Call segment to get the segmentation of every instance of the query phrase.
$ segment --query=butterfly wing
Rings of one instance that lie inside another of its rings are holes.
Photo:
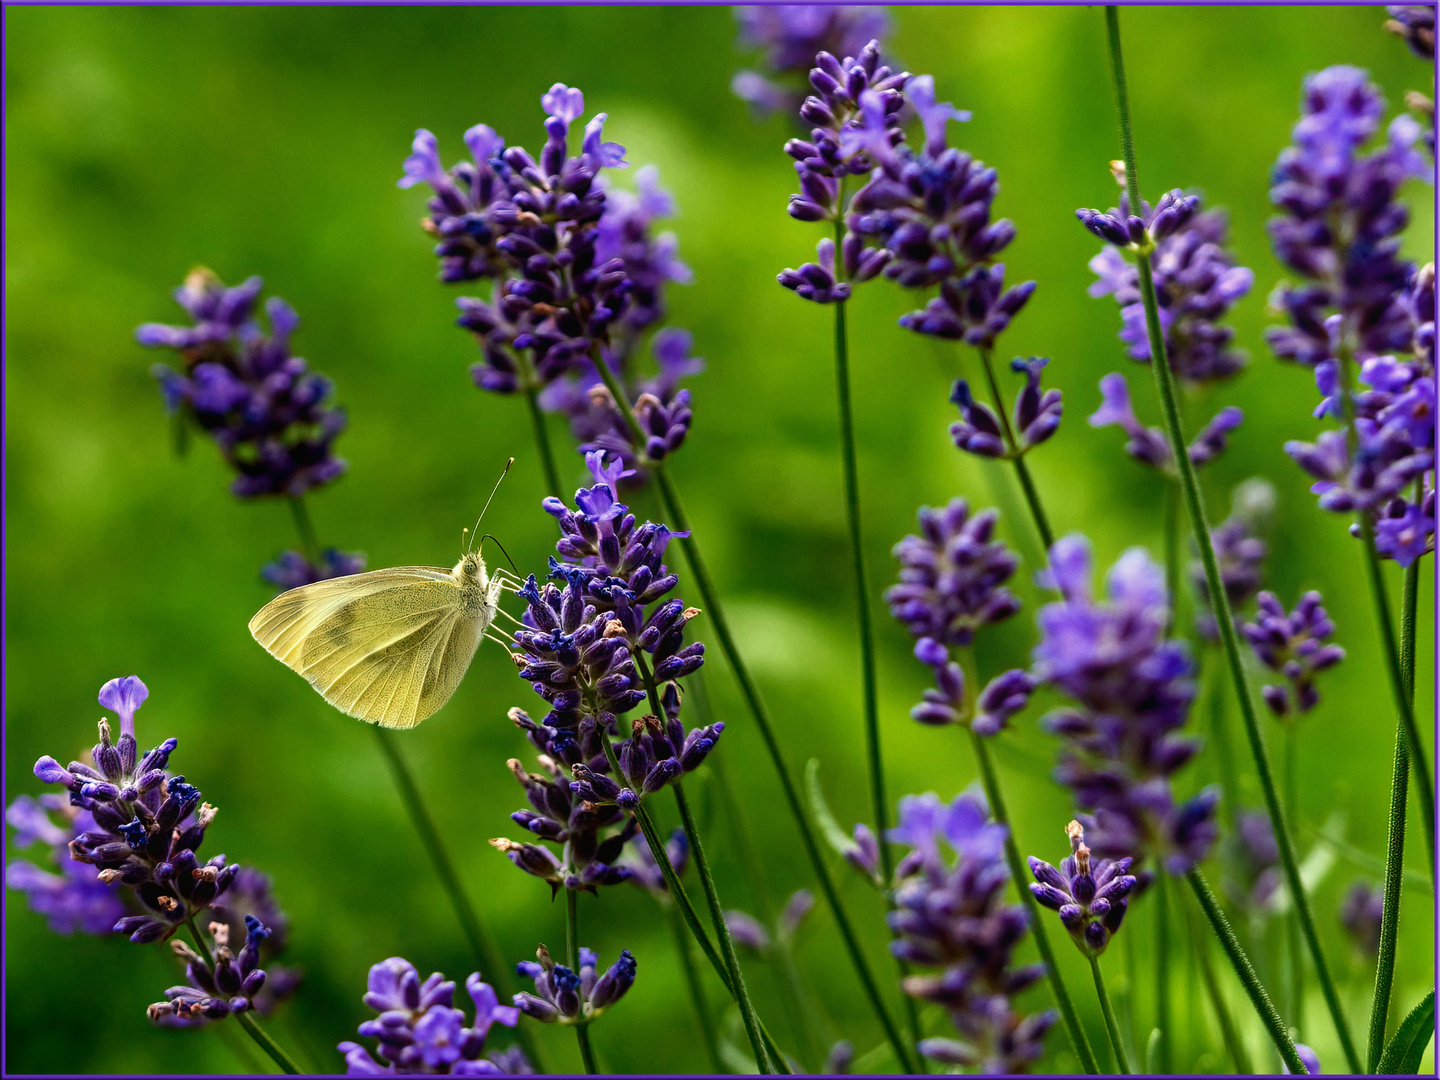
[[[318,582],[289,591],[271,601],[249,622],[252,635],[267,651],[308,680],[328,702],[349,715],[387,727],[408,729],[434,713],[451,697],[477,650],[482,623],[452,574],[438,568],[400,567]]]

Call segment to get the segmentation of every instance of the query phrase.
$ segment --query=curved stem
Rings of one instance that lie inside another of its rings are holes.
[[[1345,1015],[1320,943],[1277,792],[1243,666],[1233,614],[1216,558],[1203,499],[1182,431],[1168,353],[1159,319],[1158,306],[1148,253],[1137,252],[1136,262],[1155,379],[1172,456],[1178,469],[1192,531],[1201,556],[1213,610],[1275,836],[1283,871],[1326,1002],[1351,1072],[1359,1072],[1360,1065]],[[1113,5],[1105,7],[1111,65],[1118,106],[1130,206],[1138,211],[1141,204],[1120,38],[1118,9]]]
[[[548,494],[557,497],[563,497],[561,484],[552,448],[550,444],[543,412],[539,406],[537,389],[533,385],[526,387],[525,394],[532,423],[535,444],[540,458]]]
[[[1384,1047],[1398,940],[1398,925],[1401,906],[1406,822],[1410,770],[1408,738],[1404,731],[1397,729],[1392,771],[1391,792],[1383,891],[1382,915],[1375,984],[1368,1034],[1367,1054],[1368,1070],[1372,1072],[1376,1069]],[[1413,703],[1414,685],[1414,655],[1418,596],[1419,558],[1405,569],[1401,632],[1401,665],[1407,699]]]
[[[668,907],[668,919],[694,1010],[701,1039],[705,1045],[708,1061],[714,1073],[718,1074],[726,1071],[720,1058],[703,985],[695,966],[684,921],[677,904],[670,903]]]
[[[1250,999],[1288,1070],[1292,1074],[1305,1074],[1307,1070],[1297,1051],[1288,1029],[1276,1011],[1272,1002],[1202,874],[1197,866],[1186,875],[1203,912],[1210,923],[1242,985]]]
[[[1012,877],[1029,915],[1030,926],[1043,962],[1050,987],[1073,1047],[1086,1073],[1097,1075],[1100,1071],[1054,959],[1039,906],[1026,883],[1026,869],[1018,848],[985,739],[971,730],[970,734],[987,799],[995,820],[1006,827],[1005,853]]]
[[[993,371],[992,349],[980,347],[979,352],[990,392],[993,405],[1000,421],[1007,449],[1023,491],[1034,524],[1047,557],[1054,540],[1049,521],[1039,497],[1038,491],[1029,472],[1013,432],[1008,410]]]
[[[1303,961],[1299,921],[1293,909],[1285,918],[1287,956],[1290,969],[1290,990],[1291,1014],[1297,1028],[1303,1030],[1304,1024],[1304,1004]],[[1285,731],[1284,762],[1284,803],[1287,819],[1293,823],[1298,822],[1297,810],[1297,723],[1293,718],[1283,725]]]
[[[1408,740],[1410,761],[1419,799],[1419,811],[1425,831],[1429,861],[1433,882],[1435,870],[1435,799],[1433,781],[1412,706],[1412,691],[1407,688],[1407,679],[1403,671],[1378,554],[1376,550],[1373,523],[1367,513],[1360,516],[1363,543],[1372,596],[1380,629],[1385,665],[1403,730]]]
[[[1097,958],[1091,956],[1089,960],[1093,979],[1117,1068],[1119,1074],[1130,1074],[1131,1070],[1124,1049],[1120,1034],[1103,979]]]
[[[682,548],[721,649],[735,676],[748,710],[755,721],[782,786],[787,808],[793,818],[819,885],[841,933],[844,944],[867,999],[906,1073],[916,1072],[912,1050],[890,1016],[843,905],[782,752],[766,708],[731,633],[720,599],[693,535],[682,541]],[[663,462],[651,466],[668,516],[676,531],[690,531],[679,496]],[[595,365],[640,446],[645,438],[630,405],[606,364]]]
[[[677,779],[672,785],[683,828],[690,845],[691,854],[704,891],[723,959],[730,977],[745,1028],[760,1072],[768,1074],[774,1071],[769,1061],[759,1030],[759,1026],[738,961],[732,937],[727,925],[698,829],[695,824],[682,783]]]
[[[633,811],[669,890],[688,928],[728,992],[739,1006],[739,1001],[727,968],[702,926],[692,903],[675,870],[646,806],[642,803]],[[777,1045],[763,1023],[757,1019],[761,1036],[778,1072],[787,1073],[791,1071]],[[609,736],[602,727],[598,731],[604,752],[614,776],[619,777],[623,775]]]
[[[238,1023],[255,1042],[285,1074],[300,1075],[302,1071],[290,1056],[259,1025],[248,1013],[234,1014]],[[186,926],[199,953],[209,967],[213,977],[215,966],[213,956],[195,924],[194,914],[186,917]]]
[[[855,588],[857,623],[860,645],[862,700],[871,799],[883,879],[888,882],[893,878],[893,862],[888,839],[888,810],[880,739],[873,632],[869,590],[863,550],[857,456],[850,385],[845,302],[835,303],[834,346],[840,432],[840,442],[845,484],[846,511]]]

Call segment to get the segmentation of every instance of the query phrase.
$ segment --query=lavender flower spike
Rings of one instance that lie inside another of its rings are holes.
[[[109,934],[126,911],[120,896],[120,883],[101,880],[98,869],[70,858],[69,844],[80,835],[98,829],[90,813],[70,805],[68,798],[49,792],[36,799],[20,794],[6,810],[6,822],[16,830],[12,842],[16,850],[42,843],[50,852],[42,863],[16,858],[5,865],[5,886],[25,893],[29,908],[45,917],[52,932],[68,936],[77,931],[98,936]],[[57,816],[63,824],[56,824],[51,815]]]
[[[176,953],[186,961],[187,985],[172,987],[165,991],[166,1001],[148,1006],[148,1016],[154,1022],[187,1025],[222,1019],[250,1011],[254,1000],[266,983],[267,973],[259,964],[261,944],[272,932],[252,915],[245,915],[246,940],[237,957],[229,947],[228,927],[219,926],[213,967],[181,941],[173,943]]]
[[[888,36],[891,22],[883,7],[859,5],[791,4],[740,6],[734,12],[740,27],[739,48],[763,50],[765,72],[746,70],[737,73],[732,82],[733,92],[760,112],[794,112],[811,88],[806,81],[807,74],[821,51],[842,57],[858,55],[868,41]]]
[[[1275,595],[1267,591],[1258,594],[1259,614],[1254,622],[1245,623],[1241,629],[1261,663],[1284,676],[1289,686],[1270,685],[1263,688],[1262,696],[1274,714],[1283,720],[1310,711],[1320,700],[1314,682],[1316,674],[1337,664],[1346,657],[1344,648],[1328,642],[1335,629],[1324,608],[1321,594],[1316,591],[1307,592],[1301,597],[1292,613],[1288,613]]]
[[[1173,477],[1178,476],[1167,439],[1161,429],[1143,426],[1134,413],[1125,376],[1115,371],[1103,377],[1099,384],[1102,396],[1102,405],[1088,420],[1092,427],[1119,426],[1128,436],[1125,446],[1126,452],[1138,461]],[[1194,437],[1186,452],[1194,465],[1201,466],[1215,459],[1227,448],[1229,434],[1243,423],[1243,413],[1238,407],[1226,406]]]
[[[1126,858],[1115,860],[1097,858],[1092,862],[1090,849],[1084,844],[1084,830],[1078,821],[1072,821],[1065,831],[1071,842],[1072,854],[1063,860],[1059,869],[1035,857],[1027,860],[1036,881],[1028,887],[1041,905],[1059,913],[1060,919],[1077,946],[1087,957],[1099,957],[1120,927],[1128,906],[1128,896],[1136,886],[1138,880],[1128,873],[1132,859]]]
[[[587,1023],[595,1019],[624,996],[635,981],[637,967],[635,959],[628,950],[622,950],[619,959],[601,974],[598,969],[596,954],[585,946],[579,949],[580,966],[578,973],[553,961],[548,950],[542,945],[537,951],[537,961],[525,961],[517,965],[517,974],[534,979],[535,993],[523,992],[515,995],[514,1002],[519,1011],[540,1022],[566,1024]]]
[[[422,982],[413,964],[396,956],[371,967],[364,1003],[380,1015],[359,1025],[359,1035],[377,1040],[374,1058],[364,1046],[349,1040],[337,1045],[345,1059],[347,1076],[416,1074],[487,1075],[534,1072],[517,1047],[489,1055],[484,1052],[489,1031],[495,1023],[514,1028],[520,1015],[516,1007],[499,1005],[494,989],[475,972],[466,979],[466,989],[474,1005],[474,1021],[467,1026],[464,1013],[453,1005],[455,983],[436,972]]]

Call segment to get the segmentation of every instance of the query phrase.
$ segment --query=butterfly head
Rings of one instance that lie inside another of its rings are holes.
[[[465,553],[455,568],[455,572],[458,577],[474,581],[483,582],[487,579],[486,565],[482,556],[479,551]]]

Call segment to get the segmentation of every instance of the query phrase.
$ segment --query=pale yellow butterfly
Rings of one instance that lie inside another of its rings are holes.
[[[348,715],[389,728],[411,728],[432,715],[452,697],[485,635],[507,647],[512,644],[488,630],[499,613],[500,593],[516,584],[502,568],[490,575],[480,551],[466,551],[452,570],[435,567],[403,566],[315,582],[283,593],[260,610],[248,623],[252,637],[274,657],[307,679],[326,701]]]

